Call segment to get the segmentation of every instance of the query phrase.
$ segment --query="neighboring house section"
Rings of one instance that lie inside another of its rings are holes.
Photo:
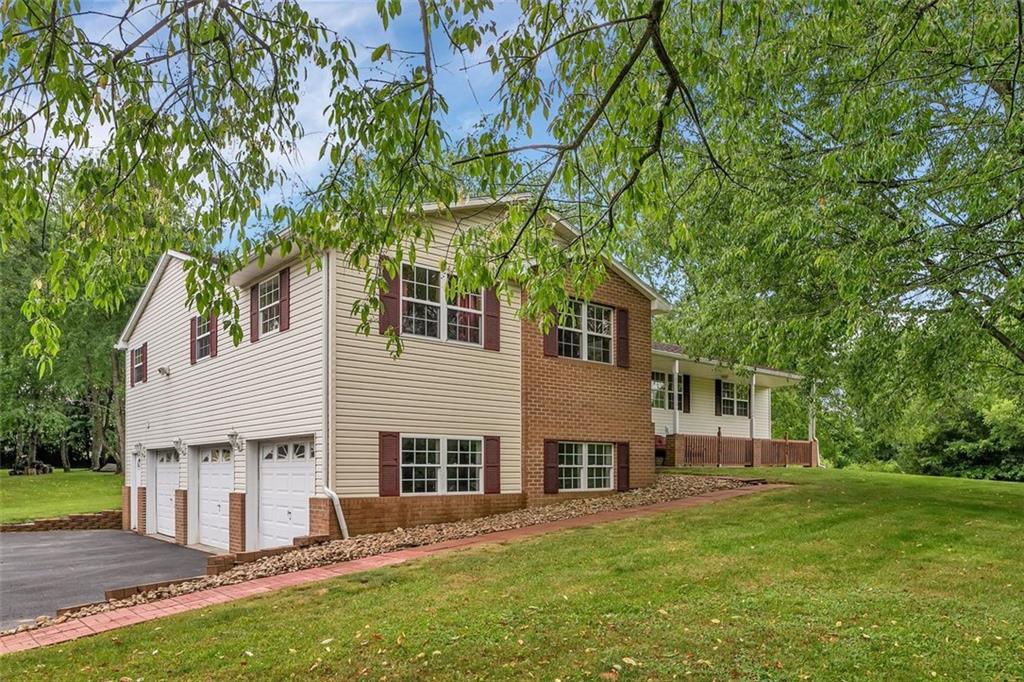
[[[472,199],[449,211],[434,212],[430,248],[417,245],[415,262],[388,264],[381,316],[368,334],[360,333],[352,305],[364,296],[365,273],[350,265],[344,253],[328,252],[310,270],[293,255],[275,253],[232,274],[230,281],[242,312],[243,340],[236,347],[220,320],[197,316],[188,303],[185,280],[189,256],[172,252],[162,257],[117,346],[127,352],[125,526],[179,542],[235,552],[281,546],[303,536],[339,535],[339,508],[353,534],[480,516],[577,496],[607,494],[652,483],[656,448],[665,436],[717,437],[719,426],[729,436],[770,433],[770,380],[755,386],[753,405],[724,369],[651,348],[651,317],[670,307],[657,293],[616,262],[607,262],[607,277],[588,300],[573,297],[568,313],[546,332],[518,316],[530,282],[499,296],[492,289],[451,296],[444,263],[452,258],[453,240],[462,229],[489,225],[501,217],[504,206]],[[651,408],[654,372],[685,373],[691,408],[683,414],[667,405]],[[555,216],[546,216],[558,239],[572,239],[572,228]],[[389,330],[397,333],[403,346],[399,358],[388,348]],[[708,448],[710,443],[680,440],[678,447]],[[725,380],[716,402],[715,380]]]

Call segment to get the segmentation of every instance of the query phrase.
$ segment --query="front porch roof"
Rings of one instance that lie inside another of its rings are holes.
[[[746,379],[750,374],[756,374],[758,386],[773,388],[795,385],[803,379],[801,375],[791,372],[767,367],[736,365],[725,360],[688,355],[679,345],[654,342],[652,346],[652,370],[657,371],[672,372],[674,363],[678,361],[679,373],[700,377],[729,380],[740,378]]]

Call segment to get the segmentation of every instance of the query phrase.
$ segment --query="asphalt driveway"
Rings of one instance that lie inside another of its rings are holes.
[[[115,588],[205,574],[207,553],[125,531],[111,530],[0,533],[0,630],[12,628],[23,622],[29,622],[41,615],[53,615],[58,608],[103,600],[105,590]]]

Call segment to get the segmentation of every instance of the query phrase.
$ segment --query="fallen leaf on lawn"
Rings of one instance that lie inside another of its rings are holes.
[[[619,680],[619,673],[614,670],[603,672],[598,676],[603,680],[606,680],[612,682]]]
[[[293,648],[289,648],[288,650],[290,654],[294,654],[297,653],[297,650]]]
[[[623,662],[631,666],[635,666],[638,665],[634,658],[628,657],[623,657]]]
[[[710,622],[714,624],[719,624],[721,620],[717,619],[711,619],[711,621]]]
[[[251,657],[254,655],[251,651],[246,650],[245,652],[244,652],[246,656]]]
[[[320,643],[323,645],[329,644],[329,643],[333,642],[333,638],[329,638],[322,640]]]
[[[663,609],[659,609],[658,612],[659,614],[667,616],[668,615],[669,615],[667,610]]]

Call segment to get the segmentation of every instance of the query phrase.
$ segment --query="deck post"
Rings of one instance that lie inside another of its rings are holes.
[[[788,432],[784,432],[784,466],[788,467],[789,463],[790,447],[789,441]]]
[[[722,467],[722,430],[719,426],[717,432],[716,449],[717,467]]]

